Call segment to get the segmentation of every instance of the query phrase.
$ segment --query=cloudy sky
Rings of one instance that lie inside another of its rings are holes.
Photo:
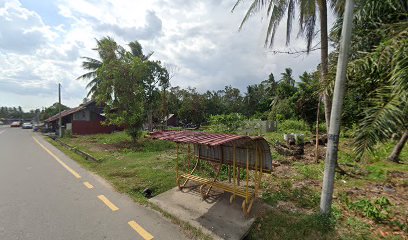
[[[21,106],[26,110],[48,106],[57,101],[57,83],[62,83],[63,104],[73,107],[80,103],[86,95],[85,82],[75,79],[85,71],[81,67],[81,56],[97,57],[96,53],[91,49],[95,47],[95,40],[105,36],[111,36],[120,44],[124,46],[130,41],[139,40],[146,52],[154,51],[153,59],[158,59],[174,69],[175,76],[170,80],[173,86],[194,87],[201,91],[223,89],[225,85],[231,85],[245,91],[246,85],[262,82],[272,71],[277,79],[285,67],[292,67],[296,76],[305,71],[313,71],[319,61],[319,52],[315,51],[307,56],[275,55],[263,47],[266,25],[265,18],[259,15],[253,17],[241,32],[237,30],[250,1],[245,2],[232,14],[231,9],[236,0],[204,0],[200,1],[164,0],[135,1],[127,0],[0,0],[0,106]],[[278,31],[273,49],[285,50],[285,23],[283,22]],[[297,30],[295,27],[290,49],[304,49],[304,39],[295,39]]]

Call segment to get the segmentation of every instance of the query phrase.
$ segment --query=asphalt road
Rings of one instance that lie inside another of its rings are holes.
[[[134,203],[130,198],[116,192],[109,184],[99,177],[87,171],[43,139],[40,135],[28,130],[0,126],[0,240],[7,240],[49,240],[85,240],[112,239],[116,240],[127,239],[186,239],[182,234],[180,228],[162,217],[156,212]]]

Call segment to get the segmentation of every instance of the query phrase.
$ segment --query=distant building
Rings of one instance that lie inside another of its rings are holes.
[[[62,121],[62,126],[67,130],[71,130],[72,134],[81,135],[91,134],[106,133],[110,133],[116,130],[123,130],[117,126],[107,125],[103,125],[102,122],[106,119],[103,113],[103,107],[98,106],[94,100],[91,100],[76,107],[71,109],[66,110],[61,113]],[[46,127],[54,131],[58,129],[59,114],[57,114],[45,120]]]
[[[175,114],[170,114],[163,119],[163,123],[167,126],[177,126],[178,124],[178,120]]]

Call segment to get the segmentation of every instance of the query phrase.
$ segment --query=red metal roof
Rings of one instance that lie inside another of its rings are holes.
[[[201,144],[205,145],[214,146],[221,145],[230,142],[240,140],[248,140],[261,138],[263,137],[258,137],[252,138],[248,136],[244,136],[228,134],[215,134],[203,132],[185,131],[161,131],[159,132],[154,132],[150,134],[151,138],[156,139],[171,141],[179,143],[184,143]]]
[[[61,117],[64,117],[82,110],[86,108],[89,104],[93,103],[96,100],[91,100],[77,107],[65,110],[61,112]],[[52,116],[45,120],[45,122],[51,122],[59,119],[59,114],[55,114],[57,115]]]
[[[64,117],[79,111],[85,108],[85,106],[78,106],[80,107],[76,107],[71,109],[65,110],[61,112],[61,117]],[[45,120],[45,122],[51,122],[59,119],[59,114],[57,114]]]

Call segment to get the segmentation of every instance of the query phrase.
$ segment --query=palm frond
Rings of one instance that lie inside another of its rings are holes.
[[[357,74],[360,73],[363,78],[370,76],[373,80],[382,82],[381,86],[371,93],[369,97],[366,101],[370,104],[364,113],[364,118],[360,123],[356,132],[354,144],[356,152],[360,158],[366,151],[371,151],[377,142],[382,142],[389,139],[392,134],[408,127],[408,77],[408,61],[406,55],[408,48],[408,29],[401,32],[391,39],[384,42],[377,47],[376,51],[368,54],[363,58],[353,61],[349,68]]]
[[[88,72],[78,77],[77,80],[82,79],[91,79],[96,78],[97,74],[97,72],[95,71],[91,71],[93,72]]]
[[[289,0],[289,2],[287,12],[287,20],[286,37],[286,45],[289,45],[290,41],[291,32],[292,28],[292,22],[294,18],[295,14],[295,4],[294,0]]]
[[[305,36],[307,44],[307,51],[309,52],[311,48],[313,39],[315,35],[315,29],[317,17],[316,15],[317,13],[316,1],[314,0],[303,0],[299,2],[301,2],[299,23],[300,27],[299,34],[303,34]],[[325,3],[320,3],[323,4],[327,4]]]
[[[260,11],[260,9],[265,5],[262,5],[266,2],[263,0],[253,0],[253,1],[245,15],[239,27],[239,30],[242,30],[243,26],[248,20],[252,15]],[[235,5],[237,6],[241,1],[237,1],[237,2]],[[233,10],[235,8],[234,6]]]
[[[265,46],[267,46],[272,47],[277,28],[278,28],[280,22],[285,14],[286,10],[288,6],[286,0],[279,0],[272,3],[274,4],[267,13],[269,18],[270,18],[267,30],[267,32],[265,40]]]

